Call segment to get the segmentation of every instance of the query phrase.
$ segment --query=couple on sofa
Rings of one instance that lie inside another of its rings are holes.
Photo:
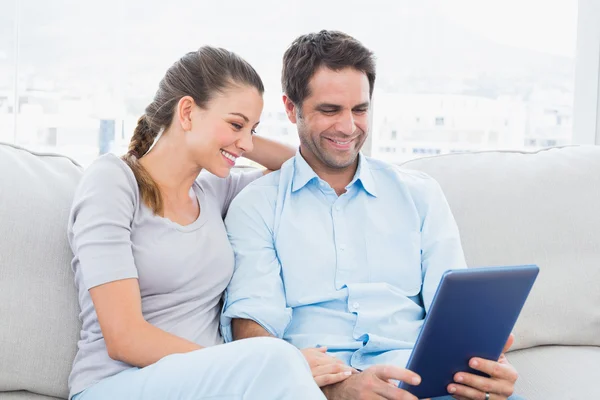
[[[262,111],[264,84],[248,62],[226,50],[207,46],[185,55],[168,69],[153,100],[139,120],[126,156],[102,155],[86,171],[75,194],[68,231],[83,328],[69,381],[70,397],[79,400],[124,399],[416,399],[396,386],[397,380],[419,385],[420,377],[404,368],[443,273],[448,269],[466,268],[458,230],[440,186],[426,174],[401,170],[389,164],[366,157],[359,152],[369,134],[372,96],[376,73],[374,55],[357,40],[341,32],[323,31],[299,36],[284,53],[282,74],[283,102],[288,117],[297,127],[301,145],[299,151],[254,135]],[[488,378],[458,372],[447,393],[458,399],[506,399],[512,395],[517,373],[502,354],[499,360],[471,359],[471,366],[492,376]],[[265,166],[268,170],[229,174],[237,158],[242,155]]]

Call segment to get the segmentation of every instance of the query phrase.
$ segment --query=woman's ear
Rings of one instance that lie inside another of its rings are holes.
[[[183,96],[179,101],[177,107],[177,120],[184,131],[190,131],[192,128],[192,112],[194,108],[195,104],[194,99],[190,96]]]

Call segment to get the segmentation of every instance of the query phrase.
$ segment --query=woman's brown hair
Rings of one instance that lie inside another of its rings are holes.
[[[236,54],[224,49],[204,46],[197,51],[189,52],[169,68],[162,80],[152,102],[146,107],[145,112],[139,119],[126,154],[122,158],[133,171],[138,184],[142,201],[156,214],[162,214],[164,205],[162,195],[156,183],[138,160],[147,153],[159,133],[171,124],[179,100],[186,96],[191,96],[199,107],[205,108],[215,94],[221,93],[229,87],[236,84],[248,85],[257,89],[262,96],[264,89],[262,80],[252,66]]]

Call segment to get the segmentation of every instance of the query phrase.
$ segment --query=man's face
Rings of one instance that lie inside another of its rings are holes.
[[[288,115],[291,121],[296,123],[300,139],[302,155],[314,169],[339,170],[354,166],[358,155],[368,135],[368,120],[370,109],[369,81],[365,74],[352,68],[346,68],[339,71],[334,71],[322,66],[316,72],[309,82],[309,95],[304,101],[300,110],[286,98],[284,98]]]

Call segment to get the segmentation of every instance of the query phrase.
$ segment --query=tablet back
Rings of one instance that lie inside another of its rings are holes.
[[[419,374],[423,380],[420,386],[413,387],[400,382],[400,386],[420,398],[434,397],[448,395],[447,387],[453,380],[454,374],[461,371],[485,375],[470,368],[467,363],[473,356],[497,361],[515,324],[539,271],[537,265],[485,268],[476,268],[446,271],[433,299],[431,307],[407,365],[407,368]]]

